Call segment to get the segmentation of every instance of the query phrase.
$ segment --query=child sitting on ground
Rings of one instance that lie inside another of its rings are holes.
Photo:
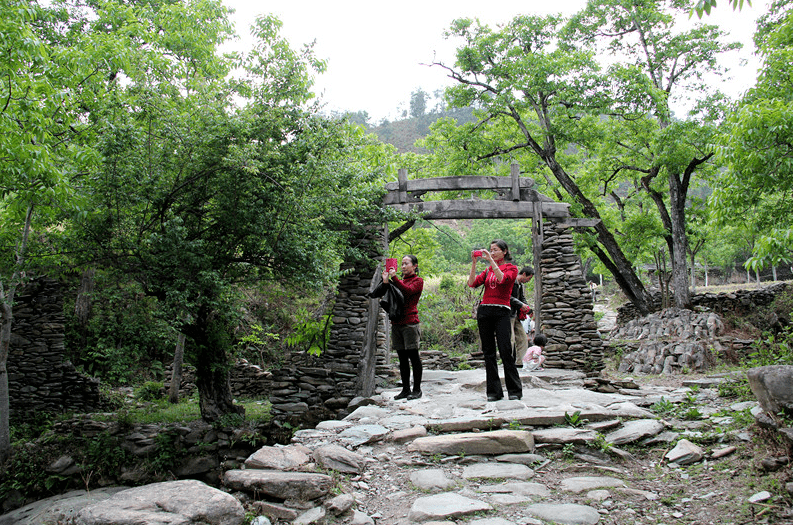
[[[545,356],[542,353],[544,347],[547,343],[547,337],[541,333],[535,336],[533,340],[533,346],[529,347],[523,359],[523,365],[524,369],[533,370],[543,370],[542,366],[545,360]]]

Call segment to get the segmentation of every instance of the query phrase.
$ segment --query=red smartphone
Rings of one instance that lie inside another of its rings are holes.
[[[471,254],[475,257],[482,257],[483,255],[483,251],[481,250],[474,250]]]
[[[397,270],[398,266],[398,259],[394,258],[387,258],[386,261],[386,271],[389,272],[393,269],[395,271]]]

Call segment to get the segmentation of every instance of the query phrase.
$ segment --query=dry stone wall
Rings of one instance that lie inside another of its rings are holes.
[[[575,253],[571,230],[549,222],[544,224],[540,267],[542,282],[541,330],[550,340],[545,348],[546,367],[582,370],[589,375],[595,375],[605,366],[603,362],[603,344],[595,322],[591,293],[583,275],[580,257]]]
[[[99,381],[80,374],[64,356],[64,315],[59,283],[52,279],[36,278],[18,290],[13,311],[14,316],[7,364],[9,384],[10,412],[11,417],[26,417],[40,411],[59,412],[66,410],[93,411],[99,407]]]
[[[696,309],[712,311],[720,314],[729,313],[740,315],[750,314],[758,308],[771,304],[777,296],[787,289],[787,283],[776,283],[757,290],[741,289],[732,292],[696,294],[691,297],[692,306]],[[632,302],[618,308],[617,325],[621,326],[642,316]],[[653,297],[653,311],[661,310],[661,293],[655,293]]]

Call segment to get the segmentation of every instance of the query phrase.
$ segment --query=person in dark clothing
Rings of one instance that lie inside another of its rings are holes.
[[[418,261],[416,255],[407,255],[402,258],[401,266],[402,280],[396,276],[396,270],[384,271],[382,277],[384,283],[390,282],[401,291],[404,301],[402,315],[395,319],[391,319],[392,348],[398,353],[402,390],[394,399],[417,399],[422,397],[421,385],[422,373],[422,365],[419,353],[420,337],[419,319],[417,306],[423,289],[423,280],[419,275]],[[411,366],[413,373],[413,386],[412,391],[410,385]]]
[[[519,272],[512,289],[511,304],[512,334],[512,339],[516,357],[516,367],[523,367],[522,361],[529,346],[528,336],[522,321],[528,317],[532,311],[525,296],[523,285],[529,282],[534,275],[533,267],[525,266]]]
[[[470,288],[485,286],[481,303],[477,311],[477,323],[485,362],[487,397],[487,401],[497,401],[503,398],[503,390],[499,376],[496,352],[497,347],[503,364],[506,386],[510,399],[522,399],[522,383],[516,367],[511,338],[512,329],[510,313],[511,293],[518,271],[517,267],[512,263],[507,244],[501,238],[491,242],[489,250],[481,250],[481,255],[472,251],[472,264],[467,283]],[[476,274],[477,260],[483,257],[489,265],[482,273]]]

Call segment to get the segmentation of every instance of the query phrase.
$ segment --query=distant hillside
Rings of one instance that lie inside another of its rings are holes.
[[[371,132],[375,133],[381,141],[394,145],[400,153],[410,152],[421,153],[426,153],[425,149],[414,146],[417,140],[426,136],[429,132],[430,125],[440,118],[447,117],[456,119],[459,124],[474,121],[473,108],[463,108],[446,111],[430,113],[417,117],[391,122],[383,122],[378,126],[368,128]]]

